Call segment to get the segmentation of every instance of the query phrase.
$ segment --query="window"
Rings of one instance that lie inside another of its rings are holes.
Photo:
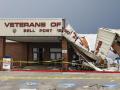
[[[33,48],[33,52],[38,52],[38,48]]]
[[[36,61],[38,60],[38,55],[39,54],[35,53],[33,55],[33,60]]]
[[[39,48],[33,48],[33,60],[35,61],[39,60],[38,59]]]
[[[62,58],[62,53],[60,52],[62,52],[61,48],[50,48],[50,59],[53,60],[57,60]]]
[[[62,54],[61,53],[57,53],[56,56],[57,59],[61,59],[62,58]]]
[[[53,60],[57,58],[55,58],[55,53],[51,53],[50,58],[51,59]]]

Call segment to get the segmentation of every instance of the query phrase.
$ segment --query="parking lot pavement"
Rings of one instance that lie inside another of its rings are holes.
[[[37,72],[24,72],[6,71],[2,71],[4,72],[0,72],[0,90],[120,90],[120,74],[101,73],[66,73],[68,72],[62,73],[45,73]]]

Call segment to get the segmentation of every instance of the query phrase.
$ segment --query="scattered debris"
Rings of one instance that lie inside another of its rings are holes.
[[[114,88],[118,87],[118,84],[116,83],[110,83],[102,85],[102,87],[110,88]]]
[[[89,86],[83,86],[83,88],[89,88]]]

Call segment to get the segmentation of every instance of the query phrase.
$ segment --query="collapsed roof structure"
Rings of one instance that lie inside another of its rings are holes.
[[[104,59],[107,57],[107,56],[110,50],[111,51],[112,51],[116,54],[120,55],[120,30],[118,29],[119,30],[115,29],[102,28],[101,27],[98,31],[96,43],[95,48],[96,46],[95,53],[97,56],[101,56],[103,60]]]
[[[88,44],[87,38],[85,36],[79,37],[78,38],[78,39],[74,41],[73,45],[77,48],[76,51],[78,54],[79,55],[82,53],[78,53],[82,51],[84,54],[86,59],[87,56],[88,57],[90,57],[85,60],[90,61],[91,58],[94,62],[94,60],[99,64],[98,66],[102,65],[103,64],[105,65],[106,64],[111,61],[109,61],[110,59],[112,60],[116,60],[114,59],[120,56],[120,30],[118,29],[111,29],[105,28],[101,28],[98,30],[95,46],[94,51],[91,52],[89,49],[89,47],[90,49],[89,44],[94,42],[89,42]],[[89,66],[93,68],[98,71],[99,71],[103,70],[99,68],[95,66],[94,67],[95,63],[93,64],[92,64],[89,62],[88,61]],[[65,29],[70,30],[73,32],[73,31],[72,27],[69,26]],[[65,35],[65,36],[68,40],[72,42],[70,37],[69,37]],[[81,42],[85,42],[83,44],[79,43],[79,38]],[[77,33],[76,35],[78,35]],[[80,34],[79,36],[81,36]],[[94,45],[93,43],[92,45]],[[109,60],[107,60],[108,58]]]

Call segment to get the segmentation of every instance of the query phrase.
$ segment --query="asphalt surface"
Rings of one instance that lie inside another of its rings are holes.
[[[120,90],[120,74],[118,73],[95,73],[75,72],[57,72],[58,73],[52,72],[26,72],[8,71],[1,71],[0,74],[0,90]]]

